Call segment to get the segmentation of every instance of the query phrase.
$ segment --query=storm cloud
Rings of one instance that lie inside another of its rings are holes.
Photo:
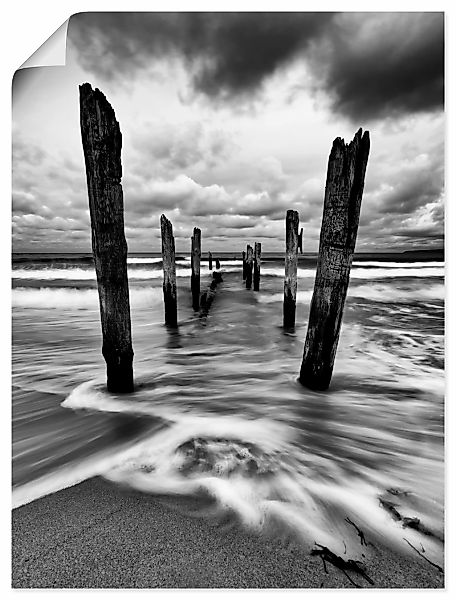
[[[15,251],[58,250],[89,251],[91,241],[86,178],[79,123],[78,87],[84,80],[102,89],[115,111],[123,134],[122,159],[126,235],[130,252],[160,251],[160,214],[164,212],[173,223],[178,252],[187,250],[193,227],[201,227],[205,244],[216,250],[236,250],[257,239],[270,251],[283,251],[285,211],[296,209],[305,232],[305,251],[317,251],[320,232],[328,156],[333,138],[340,136],[349,141],[360,124],[370,130],[372,140],[357,243],[357,251],[441,248],[444,229],[445,116],[442,110],[443,76],[443,16],[438,13],[84,13],[71,18],[66,67],[23,69],[13,83],[24,91],[15,95],[13,117],[13,242]]]
[[[300,84],[295,82],[289,96],[295,98],[297,93],[323,93],[333,111],[355,121],[431,111],[442,107],[444,87],[444,58],[443,13],[300,13],[82,13],[71,17],[69,28],[70,47],[75,51],[77,60],[88,70],[106,80],[127,81],[141,71],[153,73],[155,64],[162,59],[180,59],[185,62],[194,92],[219,103],[248,101],[261,94],[265,81],[278,71],[292,63],[302,62],[311,76]]]

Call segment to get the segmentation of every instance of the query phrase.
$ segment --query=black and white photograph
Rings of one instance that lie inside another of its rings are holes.
[[[304,589],[445,589],[445,159],[447,126],[445,110],[445,11],[406,12],[273,12],[81,12],[71,15],[55,35],[65,42],[63,64],[45,65],[45,45],[15,73],[12,83],[12,164],[11,293],[12,329],[11,404],[12,434],[11,589]]]

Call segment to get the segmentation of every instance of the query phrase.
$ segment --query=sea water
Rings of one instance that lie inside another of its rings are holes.
[[[444,266],[440,261],[414,260],[412,255],[359,255],[354,261],[332,382],[328,392],[311,392],[297,382],[315,275],[315,256],[299,256],[296,330],[282,330],[284,257],[265,254],[259,293],[244,289],[240,256],[222,254],[223,280],[207,318],[201,318],[191,308],[189,256],[181,255],[177,258],[179,329],[170,331],[163,323],[162,266],[159,254],[129,256],[128,261],[136,390],[133,394],[117,396],[106,391],[97,290],[93,264],[89,255],[19,255],[13,256],[13,506],[18,506],[96,475],[150,494],[211,496],[217,511],[232,511],[245,526],[261,531],[283,522],[300,538],[325,545],[335,552],[357,558],[363,549],[355,525],[369,538],[411,552],[405,538],[429,559],[442,563],[444,484]],[[201,264],[201,287],[203,292],[210,280],[207,262]],[[404,527],[404,518],[419,518],[419,528]]]

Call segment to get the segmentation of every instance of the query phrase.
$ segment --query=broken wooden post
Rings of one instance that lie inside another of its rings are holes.
[[[212,254],[209,250],[208,255],[208,260],[209,266],[208,264],[209,271],[212,271]]]
[[[286,243],[285,266],[284,291],[283,312],[283,328],[293,328],[295,324],[297,286],[298,246],[298,238],[299,216],[298,212],[294,210],[288,210],[286,216]]]
[[[216,269],[220,269],[221,268],[220,263],[219,257],[218,259],[217,257],[215,261],[216,267]]]
[[[298,238],[298,248],[301,254],[303,254],[303,228],[301,228]]]
[[[259,291],[260,283],[261,256],[261,243],[255,241],[254,260],[254,268],[253,283],[253,287],[254,291]]]
[[[79,87],[80,97],[80,124],[86,171],[92,234],[92,247],[98,286],[103,342],[102,351],[107,367],[107,387],[110,392],[133,392],[133,355],[127,270],[127,246],[124,230],[124,217],[123,194],[121,182],[122,174],[121,156],[122,134],[113,109],[102,92],[98,89],[93,90],[90,84],[86,83]]]
[[[243,271],[243,281],[247,280],[246,279],[246,252],[244,251],[242,251],[242,255]]]
[[[346,145],[341,137],[335,139],[329,156],[317,268],[300,376],[300,382],[311,389],[324,390],[329,387],[336,353],[349,279],[351,265],[356,241],[365,175],[370,146],[369,132],[359,129],[351,143]]]
[[[163,274],[164,272],[163,287],[165,314],[165,323],[172,327],[177,327],[177,291],[176,276],[175,253],[175,244],[172,224],[163,213],[160,219],[161,228],[162,250]]]
[[[246,289],[251,289],[252,285],[252,281],[253,259],[253,248],[249,245],[247,245],[246,266]]]
[[[193,231],[193,235],[191,239],[191,280],[192,302],[192,306],[195,311],[199,310],[200,286],[200,269],[201,247],[201,230],[195,227]]]

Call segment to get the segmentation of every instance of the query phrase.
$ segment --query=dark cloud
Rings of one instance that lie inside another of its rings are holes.
[[[85,67],[110,79],[132,75],[136,69],[150,67],[153,60],[164,55],[180,55],[194,68],[193,81],[195,89],[212,97],[230,97],[256,91],[266,77],[295,56],[297,52],[305,50],[334,17],[331,13],[106,13],[83,13],[71,17],[69,28],[69,39],[77,48],[80,61]]]
[[[444,24],[443,13],[375,13],[368,15],[354,15],[345,12],[336,18],[329,43],[316,52],[313,60],[314,72],[323,67],[322,82],[332,101],[332,107],[336,112],[349,116],[352,120],[360,122],[370,118],[392,117],[402,114],[432,110],[443,106],[444,92]]]
[[[263,82],[280,68],[295,60],[305,60],[313,76],[312,90],[324,90],[334,111],[356,121],[434,110],[443,106],[444,67],[444,48],[443,13],[300,13],[82,13],[71,18],[69,29],[70,48],[76,48],[78,60],[90,71],[108,80],[127,81],[141,70],[153,71],[155,63],[163,58],[181,57],[186,62],[194,90],[216,101],[250,99],[262,89]],[[290,96],[296,98],[295,91],[302,88],[309,94],[309,85],[296,85]]]

